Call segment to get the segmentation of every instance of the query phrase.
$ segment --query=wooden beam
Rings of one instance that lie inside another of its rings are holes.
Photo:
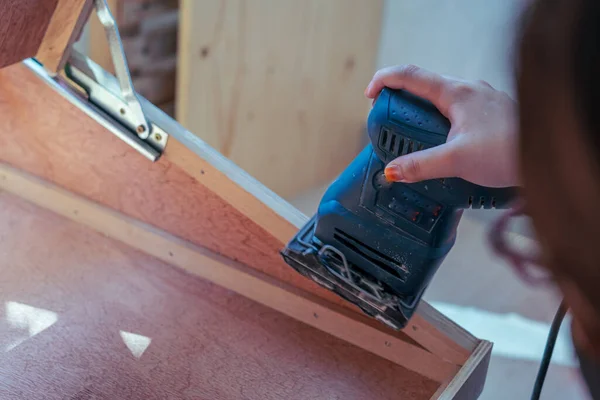
[[[172,135],[165,154],[157,163],[151,163],[88,117],[59,94],[61,87],[21,63],[0,71],[0,114],[5,116],[0,122],[0,129],[11,134],[0,135],[0,160],[41,177],[73,192],[172,234],[182,239],[240,262],[281,282],[317,296],[329,303],[345,307],[359,317],[364,316],[355,307],[300,275],[284,263],[278,252],[306,220],[304,216],[201,141],[155,107],[144,102],[145,114]],[[440,358],[462,365],[477,344],[477,340],[430,307],[425,307],[423,312],[419,310],[403,332],[392,332],[382,324],[371,321],[373,328],[402,340],[419,344]]]
[[[8,66],[27,58],[33,57],[39,49],[57,6],[57,0],[49,0],[45,1],[33,0],[4,0],[0,2],[0,69]]]
[[[35,204],[90,227],[108,236],[168,263],[179,267],[193,274],[276,310],[293,318],[344,340],[352,344],[440,383],[456,375],[459,367],[419,347],[372,328],[343,308],[327,305],[323,301],[256,271],[212,252],[190,244],[169,234],[95,204],[85,199],[4,165],[0,163],[0,188],[23,198]]]
[[[63,68],[72,46],[78,39],[89,16],[93,8],[93,0],[58,0],[57,6],[43,40],[35,57],[51,74],[56,74]],[[44,3],[45,0],[36,3]]]

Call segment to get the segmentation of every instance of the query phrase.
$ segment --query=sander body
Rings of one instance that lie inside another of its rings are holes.
[[[446,143],[451,123],[429,102],[403,90],[384,88],[374,103],[367,120],[367,129],[370,142],[330,186],[323,196],[316,213],[281,252],[286,263],[300,273],[359,307],[368,315],[397,330],[404,328],[412,316],[432,278],[456,241],[458,224],[466,208],[507,208],[516,195],[517,188],[492,188],[480,186],[456,177],[428,180],[410,184],[387,181],[384,174],[385,165],[397,157]]]

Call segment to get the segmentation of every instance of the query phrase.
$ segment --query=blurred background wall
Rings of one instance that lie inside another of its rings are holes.
[[[484,79],[498,89],[514,94],[512,78],[512,55],[514,35],[518,25],[517,21],[520,10],[526,2],[522,0],[386,0],[384,4],[383,23],[377,62],[378,67],[404,63],[412,63],[445,74],[454,75],[470,79]]]

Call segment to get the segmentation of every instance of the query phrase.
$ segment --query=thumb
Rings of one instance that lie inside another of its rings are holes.
[[[435,147],[401,156],[395,159],[388,164],[385,169],[385,176],[388,181],[397,182],[412,183],[425,180],[452,177],[456,176],[454,157],[457,146],[455,142],[448,142]]]

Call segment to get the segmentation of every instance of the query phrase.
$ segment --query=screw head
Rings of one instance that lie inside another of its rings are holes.
[[[140,133],[146,132],[145,131],[146,129],[144,125],[139,125],[137,128],[137,132]]]
[[[162,135],[158,133],[157,132],[154,136],[156,141],[161,141],[162,139]]]

